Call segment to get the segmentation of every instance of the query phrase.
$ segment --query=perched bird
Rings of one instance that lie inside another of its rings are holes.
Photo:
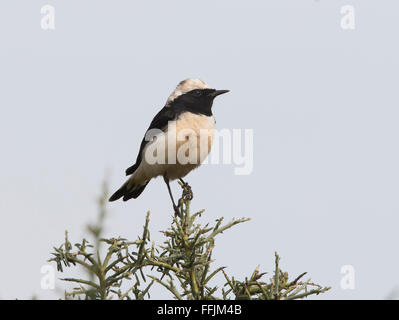
[[[229,92],[229,90],[218,90],[210,88],[206,83],[198,79],[186,79],[179,84],[166,101],[166,105],[159,111],[152,121],[141,143],[135,164],[126,170],[126,175],[130,175],[127,181],[110,197],[109,201],[114,201],[123,197],[123,201],[138,197],[144,190],[150,180],[158,176],[163,176],[176,214],[179,213],[171,192],[169,181],[179,179],[184,183],[182,179],[191,171],[199,166],[209,153],[212,144],[215,122],[212,111],[213,100],[217,96]],[[203,139],[203,134],[208,135]]]

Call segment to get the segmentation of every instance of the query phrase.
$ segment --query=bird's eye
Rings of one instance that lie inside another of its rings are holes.
[[[202,91],[200,90],[193,90],[192,94],[197,97],[198,97],[202,95]]]

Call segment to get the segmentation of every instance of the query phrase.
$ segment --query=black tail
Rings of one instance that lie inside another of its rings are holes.
[[[143,185],[130,184],[128,179],[122,186],[122,187],[117,190],[109,199],[110,202],[117,200],[123,197],[123,201],[126,201],[132,198],[136,199],[144,190],[147,185],[149,181],[148,181]]]

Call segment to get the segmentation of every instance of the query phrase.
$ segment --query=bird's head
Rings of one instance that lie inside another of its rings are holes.
[[[219,95],[229,92],[229,90],[218,90],[211,88],[203,81],[199,79],[186,79],[178,84],[176,88],[169,97],[167,101],[167,105],[174,104],[178,104],[190,109],[206,114],[211,112],[212,107],[214,98]]]

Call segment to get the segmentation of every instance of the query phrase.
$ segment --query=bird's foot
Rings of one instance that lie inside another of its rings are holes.
[[[178,201],[178,205],[177,207],[178,209],[182,207],[186,200],[187,201],[191,201],[193,198],[193,193],[191,188],[189,184],[185,182],[181,179],[179,179],[179,183],[183,190],[181,198]],[[178,216],[180,216],[180,210]],[[176,209],[175,210],[176,212]]]
[[[191,201],[193,198],[193,193],[191,187],[188,183],[181,180],[181,185],[183,189],[183,191],[182,195],[181,200],[185,201],[186,200]],[[179,200],[179,204],[181,203]]]

